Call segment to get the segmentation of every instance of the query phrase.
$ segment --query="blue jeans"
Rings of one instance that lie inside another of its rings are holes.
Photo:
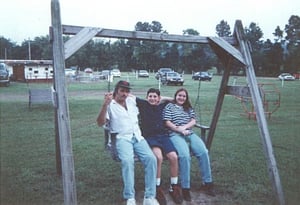
[[[155,197],[156,193],[156,181],[157,163],[156,158],[148,144],[146,140],[137,141],[134,135],[131,140],[122,139],[117,139],[116,146],[120,160],[121,160],[123,181],[124,185],[123,195],[124,199],[135,198],[134,179],[134,153],[138,156],[140,160],[144,167],[145,177],[145,193],[144,197],[147,198],[151,197]]]
[[[212,182],[212,179],[210,163],[208,152],[208,151],[204,143],[200,137],[193,133],[187,136],[183,136],[178,134],[179,133],[171,133],[170,138],[172,142],[177,150],[178,155],[179,159],[179,167],[181,184],[182,188],[190,188],[190,180],[191,160],[191,156],[190,152],[192,152],[195,156],[197,158],[199,167],[201,171],[202,177],[202,181],[203,183],[208,182]]]

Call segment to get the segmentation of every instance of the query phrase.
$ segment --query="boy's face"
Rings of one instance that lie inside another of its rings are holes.
[[[153,93],[149,93],[147,96],[147,101],[152,105],[158,105],[160,101],[160,96],[158,96],[158,94],[154,92]]]

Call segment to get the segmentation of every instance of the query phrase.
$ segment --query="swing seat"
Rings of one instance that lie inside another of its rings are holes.
[[[109,154],[114,161],[120,162],[120,159],[119,159],[116,147],[116,133],[111,133],[108,125],[105,125],[103,126],[104,130],[104,134],[105,138],[104,143],[105,149]],[[206,135],[208,129],[209,131],[210,127],[208,126],[197,124],[196,124],[195,127],[200,129],[201,137],[201,138],[204,142],[206,145]],[[139,159],[137,155],[134,155],[134,159],[135,161],[139,161]]]
[[[207,135],[206,137],[207,133],[206,135],[207,131],[211,128],[209,126],[198,124],[197,124],[194,126],[200,129],[200,136],[203,141],[205,144],[206,146],[207,140]]]
[[[54,92],[55,92],[53,87],[49,88],[30,88],[28,92],[29,96],[29,101],[28,105],[30,110],[32,108],[32,104],[52,104],[54,107],[56,98],[55,100]]]

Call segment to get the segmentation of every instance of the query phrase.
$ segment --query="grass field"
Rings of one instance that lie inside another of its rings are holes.
[[[33,105],[31,112],[28,108],[28,87],[49,87],[51,84],[38,84],[12,83],[10,87],[0,87],[0,94],[1,122],[0,126],[1,140],[1,205],[52,205],[64,204],[63,195],[62,180],[56,173],[54,125],[54,109],[49,105]],[[262,204],[267,205],[276,204],[274,194],[268,174],[266,159],[264,155],[257,122],[246,117],[240,101],[232,96],[226,96],[225,98],[210,152],[213,176],[218,197],[216,204],[239,204],[244,205]],[[122,181],[119,163],[113,162],[104,150],[103,129],[98,127],[95,122],[103,97],[103,92],[107,91],[107,82],[85,83],[75,83],[67,82],[73,152],[74,156],[77,196],[78,204],[86,205],[103,204],[107,205],[122,204]],[[280,108],[268,118],[268,125],[286,202],[289,205],[296,205],[300,203],[300,106],[300,81],[285,82],[283,88],[280,81],[274,78],[258,78],[258,83],[274,83],[280,92],[281,102]],[[200,89],[199,104],[195,109],[201,117],[202,124],[209,125],[212,117],[221,79],[221,76],[215,76],[211,82],[201,82]],[[129,79],[133,87],[132,92],[138,96],[144,97],[148,87],[158,87],[157,82],[152,75],[149,79],[139,79],[129,76],[120,79]],[[184,87],[188,89],[192,103],[195,103],[199,86],[198,81],[192,81],[190,75],[185,75],[185,83]],[[192,180],[192,189],[197,190],[200,185],[200,176],[194,159],[193,158]],[[136,167],[136,190],[143,190],[144,182],[141,164],[139,162]],[[172,96],[179,87],[175,86],[161,86],[162,95]],[[164,163],[163,177],[165,188],[168,184],[168,164]],[[239,77],[235,79],[230,77],[229,84],[234,81],[238,84],[245,85],[245,78]]]

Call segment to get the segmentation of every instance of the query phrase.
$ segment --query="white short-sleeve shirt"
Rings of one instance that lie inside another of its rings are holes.
[[[127,110],[122,106],[114,100],[110,103],[107,111],[107,118],[109,119],[110,123],[110,132],[113,133],[117,133],[117,138],[124,138],[130,140],[131,140],[134,135],[138,141],[139,140],[143,139],[139,125],[138,117],[139,111],[136,105],[136,103],[135,98],[131,97],[127,97],[126,102]]]

